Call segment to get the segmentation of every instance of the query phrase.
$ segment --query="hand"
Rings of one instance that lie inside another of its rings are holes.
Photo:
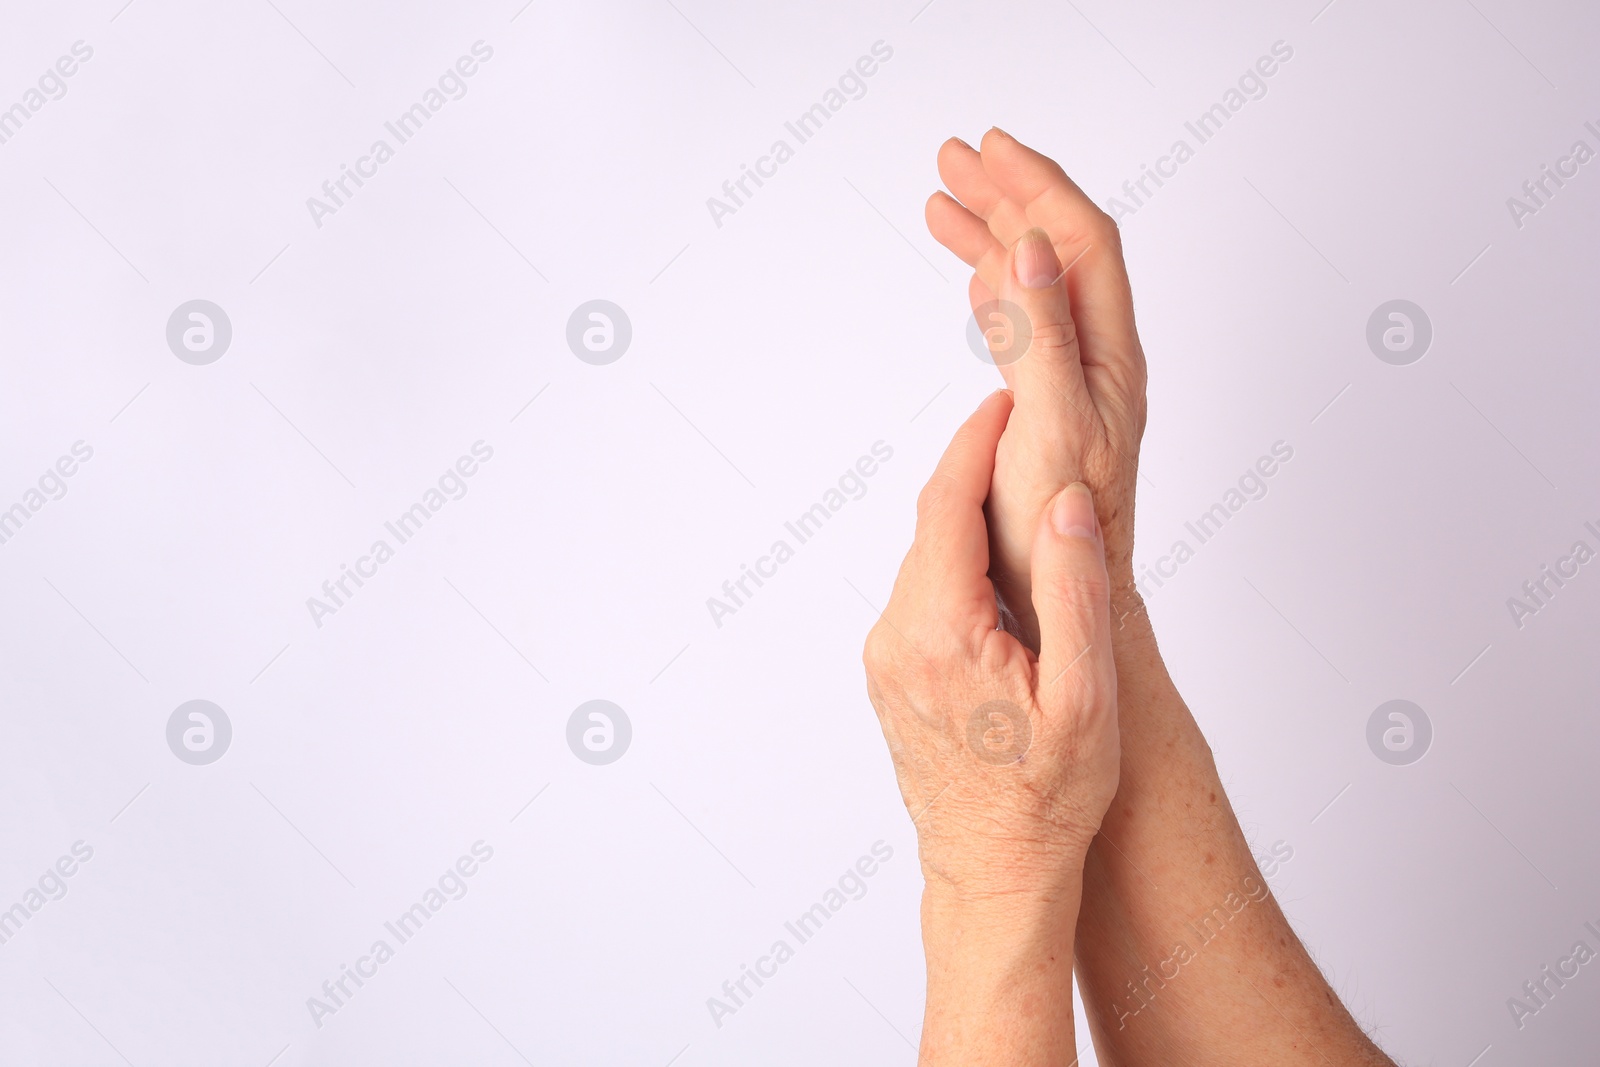
[[[870,695],[889,745],[903,798],[916,824],[923,868],[931,889],[949,890],[956,898],[1076,891],[1084,856],[1116,789],[1119,763],[1115,672],[1111,653],[1107,571],[1091,494],[1079,483],[1053,494],[1032,530],[1033,598],[1042,642],[1037,655],[1001,629],[989,568],[989,538],[982,509],[994,474],[995,453],[1012,411],[1011,394],[1001,391],[989,397],[958,431],[919,499],[916,534],[883,615],[868,636],[864,654]]]
[[[974,310],[997,296],[1022,308],[1033,337],[1024,354],[997,357],[1004,380],[1015,391],[1015,409],[998,449],[988,507],[995,583],[1023,641],[1038,648],[1038,626],[1032,610],[1029,554],[1041,513],[1063,486],[1081,480],[1093,490],[1104,532],[1107,562],[1115,591],[1132,590],[1133,510],[1138,448],[1145,422],[1145,362],[1134,325],[1132,299],[1117,227],[1052,161],[994,128],[981,141],[981,154],[954,137],[942,146],[938,158],[940,175],[954,197],[938,191],[927,202],[926,217],[931,234],[976,271],[968,290]]]

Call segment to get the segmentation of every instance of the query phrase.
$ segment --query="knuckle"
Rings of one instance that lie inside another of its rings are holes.
[[[1088,657],[1080,666],[1086,669],[1072,671],[1067,678],[1063,679],[1065,704],[1083,714],[1091,715],[1114,707],[1116,700],[1115,676],[1088,666]]]
[[[1098,610],[1109,602],[1110,582],[1103,565],[1075,570],[1059,576],[1050,583],[1050,595],[1059,606],[1075,613]]]
[[[1121,247],[1121,231],[1115,220],[1107,213],[1097,208],[1089,220],[1086,229],[1092,240],[1120,251]]]
[[[1061,320],[1033,325],[1031,346],[1033,351],[1044,355],[1063,354],[1077,350],[1078,336],[1075,322],[1069,317]]]
[[[936,473],[917,495],[917,510],[918,518],[923,521],[935,519],[948,508],[952,491],[952,487],[948,476]]]
[[[910,647],[905,638],[879,624],[869,634],[863,650],[863,660],[870,684],[900,690],[915,688],[927,666]]]
[[[865,641],[862,655],[864,667],[869,678],[875,679],[888,675],[892,654],[887,646],[888,641],[880,624],[874,626],[869,632]]]

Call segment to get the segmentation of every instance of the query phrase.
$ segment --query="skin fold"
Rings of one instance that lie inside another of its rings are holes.
[[[929,990],[921,1064],[1071,1064],[1077,1061],[1070,995],[1074,969],[1099,1061],[1107,1067],[1277,1067],[1393,1064],[1364,1034],[1327,983],[1274,901],[1220,782],[1210,749],[1167,672],[1133,579],[1132,542],[1138,450],[1146,419],[1146,368],[1117,227],[1054,162],[994,128],[975,149],[953,138],[938,150],[938,170],[947,190],[930,196],[925,213],[931,234],[975,271],[968,291],[975,313],[997,299],[1021,309],[1032,339],[1022,357],[999,367],[1009,392],[990,397],[958,433],[919,502],[918,534],[865,653],[869,687],[917,833],[927,885],[922,908]],[[1054,516],[1092,500],[1094,521],[1067,522],[1064,534]]]

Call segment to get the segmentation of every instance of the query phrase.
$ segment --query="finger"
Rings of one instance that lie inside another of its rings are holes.
[[[938,154],[938,172],[951,194],[936,193],[927,206],[926,215],[930,231],[937,239],[981,274],[992,288],[998,286],[1007,248],[1026,225],[1025,214],[1015,205],[1009,205],[984,170],[980,154],[960,139],[952,137],[942,145]],[[997,225],[1002,233],[1010,236],[996,237]]]
[[[1011,199],[1026,209],[1032,224],[1041,226],[1047,221],[1059,224],[1058,237],[1093,238],[1109,219],[1055,161],[1029,147],[997,128],[991,128],[983,137],[979,156],[985,175],[1002,197]]]
[[[897,579],[890,610],[894,624],[910,636],[931,631],[963,631],[980,624],[991,630],[998,622],[993,587],[987,576],[989,561],[988,533],[983,510],[993,472],[996,449],[1012,408],[1012,395],[1001,389],[987,398],[957,431],[917,502],[918,515],[914,542]]]
[[[976,267],[987,257],[1004,256],[1006,250],[993,236],[985,222],[943,191],[937,191],[930,196],[925,207],[925,219],[931,235],[944,246],[969,266]]]
[[[975,311],[982,304],[994,300],[994,292],[979,274],[975,273],[969,281],[969,301]]]
[[[1087,365],[1108,364],[1142,372],[1143,358],[1136,339],[1131,291],[1121,250],[1120,234],[1114,221],[1079,188],[1055,162],[999,130],[991,129],[982,140],[981,160],[986,174],[1005,199],[1020,205],[1030,225],[1044,228],[1052,237],[1060,263],[1069,268],[1066,283],[1078,310]]]
[[[973,268],[991,290],[998,288],[1002,281],[1008,257],[1007,247],[995,239],[990,226],[947,194],[935,191],[930,197],[925,207],[925,218],[930,232],[939,242]]]
[[[958,138],[950,138],[941,148],[938,159],[940,176],[954,197],[976,216],[984,220],[1001,247],[1009,247],[1030,226],[1022,205],[1008,197],[986,171],[980,153]]]
[[[980,274],[975,273],[969,281],[969,302],[975,317],[981,313],[985,306],[995,300],[994,293]],[[1001,362],[998,367],[1006,386],[1014,391],[1016,387],[1016,364],[1012,362]],[[980,324],[981,327],[988,324]]]
[[[1058,411],[1062,403],[1083,414],[1092,408],[1080,361],[1080,343],[1071,300],[1061,275],[1063,270],[1047,232],[1036,227],[1026,232],[1011,251],[1008,268],[1000,289],[1003,311],[1007,302],[1021,310],[1021,321],[1015,324],[1014,344],[1010,352],[996,354],[996,361],[1015,359],[1018,403],[1028,407],[1044,404]]]
[[[937,158],[937,164],[940,177],[953,196],[978,217],[986,220],[997,204],[1003,199],[1003,195],[985,171],[979,152],[960,139],[951,137],[941,145]]]
[[[1003,389],[990,395],[956,432],[918,500],[917,541],[939,542],[945,555],[933,562],[954,566],[954,573],[967,573],[973,562],[981,563],[979,574],[987,568],[987,534],[982,513],[992,477],[998,443],[1012,409],[1012,395]],[[974,561],[969,550],[974,544],[982,548],[985,559]]]
[[[1072,699],[1079,703],[1114,699],[1114,687],[1109,695],[1104,688],[1114,686],[1115,670],[1111,647],[1109,585],[1101,535],[1090,490],[1081,483],[1073,483],[1056,496],[1041,518],[1033,552],[1032,597],[1040,628],[1040,648],[1038,694],[1045,707],[1060,706],[1051,702]]]

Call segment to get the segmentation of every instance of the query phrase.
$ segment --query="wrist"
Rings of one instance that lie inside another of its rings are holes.
[[[1111,572],[1110,612],[1113,652],[1117,671],[1120,709],[1152,702],[1169,703],[1177,696],[1165,665],[1144,598],[1129,569]]]
[[[1032,1067],[1064,1063],[1073,1058],[1072,977],[1075,955],[1074,943],[1082,883],[1046,891],[1033,890],[977,897],[930,884],[923,897],[922,920],[928,983],[920,1064],[932,1065]]]
[[[1098,826],[1075,818],[1071,827],[1062,824],[1059,818],[1040,819],[1026,831],[1013,823],[998,837],[946,839],[933,836],[926,826],[919,834],[919,860],[925,883],[924,900],[948,911],[1009,910],[1024,911],[1041,903],[1075,897]]]
[[[1143,641],[1152,633],[1147,610],[1143,597],[1133,573],[1132,563],[1128,562],[1108,567],[1110,612],[1114,642],[1123,642],[1127,640]]]
[[[1051,858],[1049,864],[1026,870],[1013,867],[1001,875],[991,864],[983,879],[953,879],[937,871],[925,870],[922,916],[924,932],[958,934],[961,941],[1026,943],[1041,937],[1052,937],[1064,929],[1070,937],[1082,898],[1083,873],[1089,847],[1085,846]]]
[[[1053,885],[1036,884],[1005,891],[979,892],[931,880],[926,884],[922,900],[922,920],[925,934],[932,932],[957,932],[965,942],[1020,943],[1065,930],[1069,933],[1075,926],[1082,896],[1082,863]]]

